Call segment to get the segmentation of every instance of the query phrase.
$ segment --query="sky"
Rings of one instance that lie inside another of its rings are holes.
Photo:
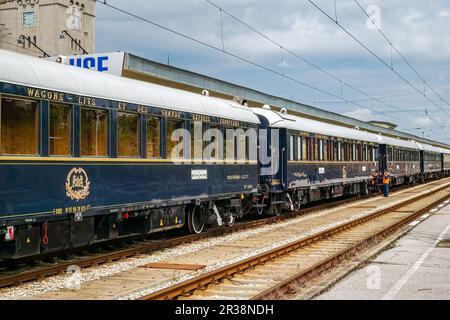
[[[278,44],[275,44],[223,12],[206,0],[107,0],[108,3],[136,15],[277,72],[272,73],[210,48],[103,5],[97,1],[96,52],[124,51],[156,61],[216,78],[362,120],[380,120],[396,123],[399,130],[450,144],[450,93],[450,4],[449,0],[379,0],[310,0],[356,38],[383,61],[373,56],[308,0],[209,0]],[[434,90],[430,89],[391,47],[364,13],[369,15],[407,61]],[[303,58],[335,77],[330,77],[299,58]],[[340,82],[349,83],[354,89]],[[305,83],[316,89],[298,83]]]

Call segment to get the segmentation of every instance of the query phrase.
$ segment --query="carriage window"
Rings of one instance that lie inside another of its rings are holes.
[[[229,162],[233,163],[236,158],[235,149],[236,143],[235,134],[240,130],[236,128],[226,127],[224,127],[224,146],[223,144],[224,159]]]
[[[311,160],[311,154],[312,150],[311,143],[311,138],[307,137],[306,138],[306,144],[305,142],[306,148],[306,160]]]
[[[72,107],[68,105],[58,104],[53,104],[53,102],[50,106],[50,122],[49,126],[50,132],[49,141],[50,155],[59,156],[67,156],[71,154],[71,136],[72,128],[71,124],[72,112]]]
[[[341,149],[343,161],[349,161],[348,154],[348,143],[346,142],[342,143],[341,144]]]
[[[108,113],[106,110],[94,109],[87,109],[81,108],[81,156],[107,156],[108,126]]]
[[[319,143],[318,139],[313,139],[314,149],[313,160],[318,160],[319,158]]]
[[[361,161],[362,159],[362,145],[360,144],[356,144],[356,161]]]
[[[31,101],[20,100],[5,98],[1,98],[1,139],[0,143],[1,149],[0,154],[34,155],[38,153],[38,106],[37,102]]]
[[[337,155],[336,157],[337,161],[342,161],[341,142],[337,141],[339,142],[336,142],[337,146],[336,147],[336,151],[334,151],[338,154]]]
[[[324,140],[321,139],[317,141],[319,141],[319,160],[322,161],[325,159],[324,144]]]
[[[298,136],[297,139],[297,158],[298,160],[302,160],[302,145],[303,145],[302,141],[302,137]]]
[[[295,146],[294,145],[294,137],[293,135],[289,135],[289,152],[288,159],[291,161],[295,160],[294,155]]]
[[[334,142],[330,140],[327,140],[327,152],[328,156],[327,160],[332,161],[336,160],[335,159],[334,157],[333,148]]]
[[[203,154],[203,148],[204,146],[203,141],[204,127],[202,122],[200,121],[193,121],[195,122],[191,122],[190,132],[191,138],[191,159],[198,160],[202,160]]]
[[[327,161],[328,159],[328,141],[326,140],[321,140],[322,144],[322,159],[323,161]]]
[[[308,148],[308,138],[306,137],[304,138],[302,138],[302,160],[308,160],[308,155],[309,155],[308,151],[309,152],[307,148]]]
[[[140,157],[140,115],[131,113],[118,112],[118,157]]]
[[[167,120],[166,139],[166,158],[182,158],[183,154],[182,153],[183,149],[178,147],[175,149],[176,146],[180,144],[180,140],[181,130],[177,129],[183,129],[183,120],[169,119]]]
[[[245,160],[246,160],[247,154],[247,141],[245,133],[246,132],[242,130],[238,130],[237,145],[237,159],[242,161]]]
[[[147,158],[159,158],[160,156],[160,122],[160,118],[151,116],[148,116],[147,119],[147,141],[146,139]]]

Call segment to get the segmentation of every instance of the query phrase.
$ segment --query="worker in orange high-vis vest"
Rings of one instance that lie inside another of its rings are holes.
[[[386,170],[383,175],[383,176],[382,180],[383,184],[384,197],[388,197],[389,195],[389,191],[390,177],[388,172]]]

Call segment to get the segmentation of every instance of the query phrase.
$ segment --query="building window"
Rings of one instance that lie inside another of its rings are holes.
[[[0,106],[1,110],[0,154],[23,155],[34,155],[38,154],[38,106],[37,102],[5,98],[2,98]]]
[[[147,158],[159,158],[160,156],[160,118],[156,117],[149,116],[147,119],[147,143],[146,141],[147,149]]]
[[[106,110],[96,109],[89,109],[81,108],[81,156],[91,156],[104,157],[108,155],[107,149],[108,143],[108,113]]]
[[[175,149],[175,147],[180,144],[180,139],[182,131],[177,129],[183,129],[183,120],[169,119],[167,120],[166,139],[166,158],[183,158],[183,148]]]
[[[35,27],[37,24],[37,15],[36,11],[27,11],[22,13],[22,27]]]
[[[140,115],[131,113],[119,112],[118,115],[118,157],[140,157]]]
[[[71,137],[72,127],[71,123],[72,115],[72,107],[68,105],[60,104],[56,104],[52,103],[50,106],[50,121],[49,128],[50,132],[49,141],[50,155],[57,156],[66,156],[71,155]]]

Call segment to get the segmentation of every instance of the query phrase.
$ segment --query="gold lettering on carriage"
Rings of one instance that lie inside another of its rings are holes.
[[[45,90],[31,88],[27,88],[27,93],[29,97],[52,101],[63,102],[64,100],[64,95],[65,94],[56,92]]]
[[[203,115],[193,114],[193,121],[210,122],[211,122],[211,118],[208,116]]]
[[[240,122],[235,120],[223,119],[221,117],[220,122],[220,124],[227,126],[239,127],[240,126]]]
[[[96,106],[96,100],[95,98],[87,97],[81,97],[79,96],[77,100],[79,105]]]
[[[65,184],[66,194],[70,199],[78,201],[83,200],[89,195],[90,183],[88,176],[86,172],[83,168],[79,167],[80,168],[74,168],[68,173]]]
[[[161,114],[165,117],[176,118],[181,118],[181,113],[177,111],[169,110],[161,110]]]

